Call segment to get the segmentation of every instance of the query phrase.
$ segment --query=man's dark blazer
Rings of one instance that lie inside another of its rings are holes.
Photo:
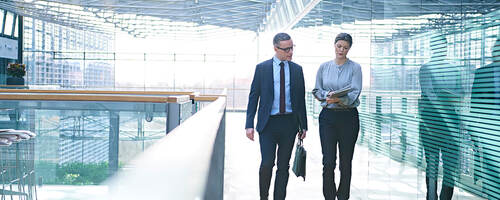
[[[260,132],[264,129],[269,119],[274,98],[273,67],[273,58],[257,65],[256,68],[249,95],[249,100],[247,109],[246,126],[245,128],[254,128],[254,119],[257,107],[259,105],[256,131]],[[288,60],[290,75],[290,93],[292,112],[300,118],[300,128],[307,130],[307,123],[305,101],[305,91],[303,71],[301,66]]]

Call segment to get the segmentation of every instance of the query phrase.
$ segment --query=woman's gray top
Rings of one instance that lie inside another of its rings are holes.
[[[336,64],[334,60],[326,62],[320,65],[320,67],[317,72],[315,88],[313,91],[313,95],[319,100],[321,101],[321,106],[332,109],[341,108],[352,108],[357,107],[360,103],[358,98],[361,92],[362,86],[362,77],[361,66],[357,63],[349,59],[341,66]],[[351,87],[351,89],[346,96],[339,97],[340,101],[339,103],[329,104],[328,105],[326,101],[327,95],[330,91],[335,91],[347,87]]]

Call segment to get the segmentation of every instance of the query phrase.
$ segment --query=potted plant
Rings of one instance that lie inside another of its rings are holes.
[[[7,75],[11,76],[7,78],[7,85],[24,85],[24,80],[23,76],[26,74],[25,65],[26,64],[10,63],[9,62],[7,69]]]

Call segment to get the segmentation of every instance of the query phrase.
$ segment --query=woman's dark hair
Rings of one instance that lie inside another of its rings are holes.
[[[349,43],[350,48],[351,47],[353,42],[352,39],[351,35],[347,33],[341,33],[337,35],[335,39],[335,44],[338,42],[336,41],[343,40]]]

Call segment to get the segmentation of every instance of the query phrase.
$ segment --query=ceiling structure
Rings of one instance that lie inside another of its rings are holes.
[[[500,8],[500,1],[496,0],[471,0],[467,1],[459,0],[423,0],[419,1],[409,0],[353,0],[349,1],[345,0],[323,0],[296,26],[302,26],[307,27],[312,26],[337,24],[346,23],[352,23],[356,21],[391,19],[402,17],[418,16],[434,14],[442,14],[449,17],[459,14],[465,14],[469,13],[480,14],[485,14]]]
[[[11,0],[9,1],[0,1],[0,7],[15,13],[26,16],[80,29],[106,32],[117,28],[138,37],[142,37],[180,30],[185,30],[197,32],[213,31],[219,28],[225,28],[254,31],[258,31],[266,15],[270,10],[275,0],[140,0],[25,0]]]
[[[0,7],[20,15],[34,18],[79,29],[106,32],[117,28],[137,37],[145,37],[164,34],[170,32],[185,32],[186,34],[215,33],[229,29],[258,32],[263,29],[267,15],[271,14],[274,8],[279,7],[280,3],[275,0],[11,0],[7,1],[0,1]],[[283,2],[304,2],[301,0],[283,0]]]
[[[459,26],[464,25],[464,20],[475,18],[485,15],[496,15],[500,9],[500,1],[496,0],[422,0],[418,1],[408,0],[323,0],[315,6],[299,23],[295,24],[294,28],[305,27],[315,27],[357,23],[356,29],[362,28],[367,23],[371,33],[377,32],[376,29],[382,29],[387,26],[396,31],[379,31],[381,35],[389,33],[385,38],[414,33],[424,32],[434,28],[447,29],[455,29]],[[489,18],[497,23],[500,17],[493,16]],[[490,23],[486,21],[482,23]]]
[[[435,17],[436,23],[459,23],[453,16],[471,13],[487,13],[500,7],[500,2],[496,0],[473,0],[469,1],[457,0],[423,0],[417,3],[409,0],[269,0],[1,0],[0,7],[20,15],[34,18],[83,30],[89,30],[101,32],[107,32],[119,29],[137,37],[146,37],[163,35],[173,32],[184,34],[218,34],[230,30],[260,32],[269,30],[274,31],[285,30],[294,27],[304,27],[332,25],[382,19],[392,19],[411,16],[419,16],[426,15]]]

